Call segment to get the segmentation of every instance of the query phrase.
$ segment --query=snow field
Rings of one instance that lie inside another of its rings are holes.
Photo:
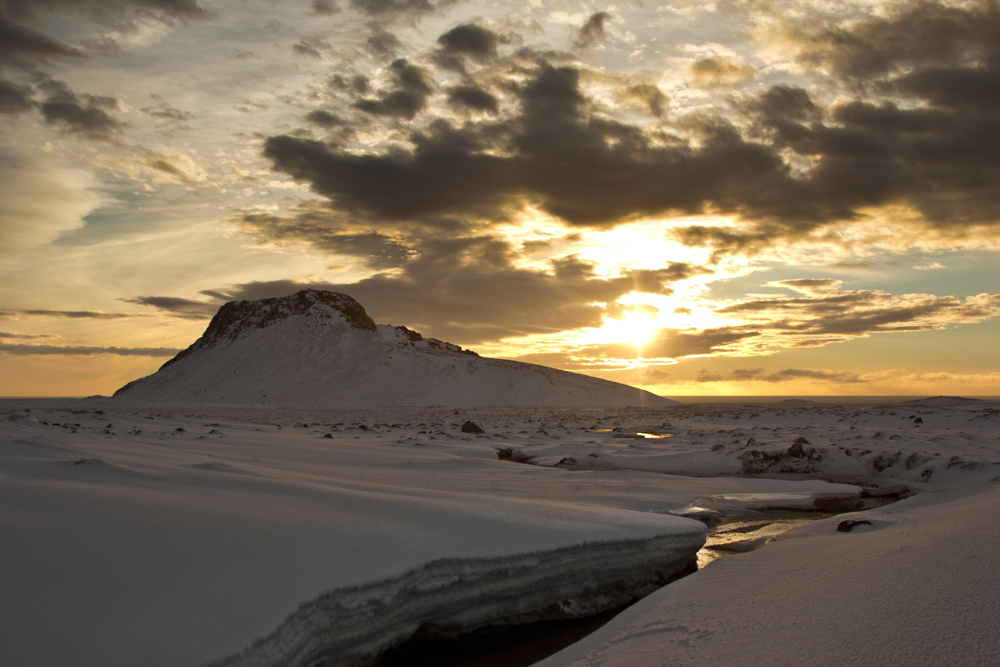
[[[334,614],[311,615],[309,608],[334,609],[359,591],[397,591],[356,599],[363,606],[379,599],[405,629],[430,614],[443,630],[528,613],[533,592],[561,599],[568,609],[601,603],[603,583],[620,575],[593,563],[621,564],[623,576],[696,549],[705,536],[702,523],[674,517],[695,507],[730,516],[761,507],[807,508],[855,501],[862,488],[819,478],[855,481],[874,493],[913,488],[926,492],[871,513],[876,525],[836,534],[836,519],[788,532],[754,553],[724,559],[648,598],[624,614],[586,644],[586,652],[557,658],[570,664],[671,664],[665,655],[682,656],[676,664],[707,664],[751,640],[762,646],[749,664],[784,664],[763,659],[772,634],[790,646],[774,656],[812,656],[812,639],[780,628],[830,626],[814,648],[855,659],[877,642],[887,646],[877,656],[910,655],[893,638],[900,625],[934,623],[942,646],[954,651],[961,640],[981,662],[996,648],[979,628],[995,610],[994,587],[981,585],[998,571],[986,546],[998,536],[980,512],[994,512],[1000,471],[997,450],[1000,420],[994,404],[907,406],[686,406],[576,409],[532,408],[329,410],[135,405],[117,400],[0,402],[0,407],[0,615],[0,665],[196,665],[231,659],[231,664],[273,664],[266,656],[314,655],[306,627],[341,628],[346,646],[372,646],[394,638],[376,630],[363,638]],[[750,473],[731,461],[751,450],[777,452],[775,467]],[[629,465],[602,469],[558,463],[563,458],[588,459],[591,452]],[[526,464],[497,459],[503,448],[537,457]],[[483,426],[484,435],[464,434],[459,427],[469,419]],[[785,470],[801,459],[817,464],[818,471]],[[959,615],[950,601],[963,596],[975,603]],[[922,468],[906,468],[911,454],[931,458]],[[841,448],[849,437],[861,441],[849,457]],[[736,599],[754,611],[742,623]],[[675,433],[666,439],[637,436],[656,431]],[[788,455],[801,436],[804,456]],[[915,427],[910,415],[920,410],[924,421]],[[760,444],[745,447],[745,431]],[[489,610],[502,590],[510,596]]]

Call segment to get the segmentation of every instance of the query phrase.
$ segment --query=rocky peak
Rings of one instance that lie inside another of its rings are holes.
[[[368,316],[362,305],[348,295],[329,291],[306,289],[289,296],[249,301],[232,301],[221,306],[200,339],[163,365],[168,366],[186,357],[196,350],[222,342],[235,340],[250,331],[266,328],[294,316],[305,316],[316,319],[344,318],[350,327],[363,331],[373,332],[377,330],[375,322]]]
[[[304,316],[329,319],[337,315],[342,316],[353,329],[376,332],[376,325],[357,301],[345,294],[333,292],[308,289],[289,296],[252,301],[235,301],[224,304],[213,318],[202,338],[209,342],[236,338],[247,331],[266,328],[293,316]]]

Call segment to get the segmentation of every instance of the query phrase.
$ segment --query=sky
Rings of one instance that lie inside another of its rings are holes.
[[[491,356],[522,360],[640,386],[663,395],[1000,395],[1000,12],[997,2],[892,2],[841,0],[598,3],[528,0],[0,0],[0,396],[104,396],[155,369],[198,337],[220,304],[322,288],[350,294],[380,323],[401,325]]]

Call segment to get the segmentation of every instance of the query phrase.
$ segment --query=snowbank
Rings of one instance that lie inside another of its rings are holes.
[[[899,665],[1000,665],[1000,596],[995,582],[1000,568],[1000,528],[994,518],[1000,513],[1000,483],[983,480],[969,488],[924,494],[858,516],[872,522],[846,533],[835,530],[842,517],[821,521],[784,534],[759,551],[713,562],[710,566],[647,597],[580,642],[539,663],[537,667],[708,665],[831,666],[895,667]]]

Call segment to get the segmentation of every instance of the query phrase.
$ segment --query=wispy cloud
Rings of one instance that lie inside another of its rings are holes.
[[[171,348],[144,348],[81,346],[32,345],[22,344],[14,344],[0,343],[0,354],[9,354],[22,356],[29,355],[41,355],[90,356],[104,354],[108,354],[124,356],[166,357],[175,356],[180,350]]]
[[[216,303],[211,303],[176,297],[152,296],[138,296],[130,298],[122,298],[121,301],[134,304],[153,307],[161,311],[181,318],[198,320],[209,319],[218,311],[220,304]]]
[[[0,311],[0,317],[17,319],[27,317],[31,318],[42,317],[77,319],[118,320],[126,319],[151,317],[153,315],[142,313],[107,313],[100,311],[73,311],[38,309],[29,309],[25,310],[6,310]]]
[[[857,384],[867,382],[856,373],[823,369],[791,368],[771,373],[762,368],[753,369],[737,369],[728,373],[722,374],[711,373],[706,370],[701,371],[694,380],[699,383],[740,383],[763,382],[772,384],[807,381],[815,381],[838,384]]]
[[[48,339],[58,338],[58,336],[50,334],[26,334],[6,332],[0,332],[0,339],[21,339],[25,340]]]

